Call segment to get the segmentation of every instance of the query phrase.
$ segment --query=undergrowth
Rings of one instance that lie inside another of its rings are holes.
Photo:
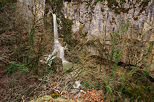
[[[94,88],[96,90],[103,90],[103,91],[107,96],[103,97],[106,99],[112,101],[125,101],[130,94],[130,100],[129,98],[127,99],[132,101],[136,100],[153,101],[153,94],[152,90],[154,90],[151,85],[145,83],[144,81],[150,80],[148,78],[149,73],[153,73],[153,71],[147,71],[150,67],[150,63],[144,63],[144,61],[149,55],[151,53],[152,47],[150,44],[148,47],[147,52],[143,54],[142,58],[138,59],[134,65],[135,66],[129,66],[127,70],[118,65],[120,63],[121,57],[127,47],[128,51],[130,47],[126,46],[130,43],[127,38],[127,34],[125,34],[129,28],[129,23],[125,24],[122,20],[120,30],[115,31],[113,36],[112,34],[111,37],[111,43],[110,50],[104,49],[106,50],[100,49],[101,45],[105,48],[105,45],[99,44],[100,42],[95,41],[85,46],[93,45],[94,44],[102,55],[100,59],[99,57],[99,64],[97,61],[93,61],[96,59],[88,57],[91,55],[87,51],[83,50],[79,53],[80,63],[83,69],[82,73],[84,74],[78,75],[81,77],[85,87],[90,89]],[[100,62],[101,61],[103,61],[103,65],[104,65],[101,70],[99,69],[100,72],[96,72],[99,71],[95,68],[99,67],[94,65],[98,65],[97,64],[101,66],[102,62]],[[134,74],[138,75],[139,71],[143,74],[138,76],[137,76],[136,80],[133,76],[136,75]],[[144,64],[142,63],[147,64],[145,67],[141,67],[140,65]],[[134,87],[129,87],[129,85],[133,84],[134,82]],[[117,47],[118,44],[121,44],[121,47]],[[147,94],[145,95],[144,93],[143,95],[143,91]],[[152,92],[149,95],[148,92]],[[138,90],[136,91],[133,93],[134,90]],[[122,71],[128,71],[126,72],[122,72]],[[79,48],[77,47],[76,51]],[[138,81],[139,82],[141,83],[139,85]],[[104,60],[104,56],[106,56],[105,58]],[[119,39],[123,38],[122,39],[122,40]],[[108,58],[110,59],[105,59]],[[123,70],[121,71],[118,70]],[[151,83],[153,82],[148,82]]]
[[[52,46],[52,41],[46,38],[53,39],[48,36],[44,37],[43,35],[47,33],[42,30],[46,29],[48,33],[52,36],[52,29],[43,28],[42,25],[40,26],[39,22],[36,18],[36,14],[32,13],[34,18],[30,27],[21,25],[25,23],[21,16],[20,21],[22,21],[17,23],[18,19],[14,19],[15,13],[12,18],[5,18],[6,14],[10,14],[14,11],[8,12],[9,11],[5,5],[0,9],[2,17],[7,21],[11,21],[8,19],[13,19],[10,25],[5,22],[0,20],[7,28],[3,27],[0,33],[2,34],[1,41],[1,45],[6,46],[2,51],[2,58],[7,58],[7,66],[5,72],[9,77],[9,83],[6,83],[4,86],[0,84],[4,90],[2,90],[1,95],[3,101],[24,101],[31,100],[35,98],[40,97],[47,94],[54,98],[61,97],[69,100],[70,99],[76,102],[78,101],[85,102],[91,102],[112,101],[117,101],[122,102],[127,100],[132,101],[136,100],[139,101],[153,101],[154,95],[153,90],[153,83],[148,80],[149,74],[154,72],[152,71],[147,71],[151,64],[147,63],[145,67],[140,67],[141,64],[151,52],[153,46],[149,45],[146,53],[144,53],[141,59],[137,59],[136,63],[132,66],[127,69],[118,65],[126,48],[128,48],[127,50],[131,55],[130,48],[131,44],[127,38],[126,33],[129,28],[129,23],[125,23],[122,21],[120,30],[115,31],[113,35],[111,33],[111,45],[105,45],[105,42],[101,43],[100,44],[99,39],[86,44],[80,41],[79,38],[85,38],[86,36],[80,30],[78,38],[72,38],[71,31],[72,21],[68,19],[62,19],[63,24],[60,37],[64,38],[63,40],[67,43],[69,48],[66,52],[67,54],[66,58],[74,64],[71,69],[65,72],[56,73],[57,69],[53,70],[53,66],[51,67],[48,66],[49,62],[42,64],[39,62],[41,57],[48,52],[52,53],[50,48],[46,51],[47,48],[53,47],[48,45],[49,42]],[[95,46],[99,52],[101,56],[94,56],[90,55],[90,52],[86,50],[86,46]],[[79,90],[73,89],[74,81],[81,80],[82,87]],[[51,5],[59,7],[57,0],[56,2]],[[92,5],[94,5],[99,1],[103,0],[98,0]],[[56,59],[52,59],[53,56],[50,57],[53,62]],[[119,43],[121,46],[116,47]],[[60,12],[60,8],[56,11]],[[47,20],[43,17],[44,21]],[[52,24],[49,24],[50,28]],[[8,55],[8,58],[4,57]],[[62,0],[59,1],[61,4]],[[49,25],[44,25],[47,27]]]

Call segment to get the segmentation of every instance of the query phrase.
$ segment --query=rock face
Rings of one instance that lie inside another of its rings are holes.
[[[151,69],[149,70],[154,70],[154,28],[153,30],[154,24],[154,4],[152,0],[140,0],[142,1],[136,0],[86,0],[88,1],[83,0],[79,2],[73,1],[69,2],[64,2],[64,6],[62,11],[66,18],[73,19],[72,32],[75,33],[79,33],[81,29],[82,34],[83,33],[87,33],[87,41],[99,39],[105,48],[107,48],[110,53],[111,55],[111,53],[112,39],[113,36],[115,31],[119,30],[118,35],[119,35],[117,43],[115,45],[115,49],[120,47],[122,46],[124,47],[122,55],[120,61],[129,64],[133,64],[133,65],[138,61],[142,59],[144,55],[147,51],[149,45],[152,45],[152,52],[142,63],[138,64],[141,65],[146,62],[151,64]],[[93,47],[88,49],[91,52],[96,49]]]
[[[131,38],[146,41],[154,41],[154,39],[151,33],[148,31],[151,31],[154,18],[154,11],[153,6],[154,8],[154,3],[153,3],[149,1],[146,7],[143,9],[146,9],[142,11],[143,6],[139,4],[143,2],[141,2],[137,4],[136,3],[137,2],[131,1],[128,0],[127,2],[122,4],[123,8],[124,7],[129,10],[123,11],[116,13],[115,11],[108,7],[109,3],[110,2],[105,1],[101,2],[100,1],[98,2],[94,5],[95,1],[94,3],[95,0],[91,1],[91,3],[90,0],[89,1],[89,2],[81,2],[80,4],[76,4],[75,2],[64,2],[64,12],[63,12],[65,16],[66,17],[70,19],[74,19],[74,25],[72,26],[72,30],[74,33],[78,31],[79,33],[79,27],[82,25],[84,25],[84,32],[88,32],[88,38],[90,39],[93,37],[103,37],[109,39],[110,39],[110,33],[112,34],[113,32],[119,28],[121,22],[127,23],[127,21],[130,25],[128,32],[135,32],[135,34],[131,35],[131,33],[127,33],[129,34],[128,37]],[[149,35],[148,37],[144,37],[143,39],[140,33],[142,33],[143,31],[144,35]],[[132,3],[136,4],[135,7],[132,7],[131,3]],[[88,6],[88,4],[90,1],[90,4]],[[119,9],[121,9],[120,6]],[[145,34],[146,33],[147,33],[149,34]]]
[[[42,22],[44,21],[42,20],[41,20],[43,16],[44,15],[45,7],[45,0],[18,0],[17,5],[18,9],[21,15],[22,14],[25,18],[23,19],[26,19],[28,23],[29,23],[33,22],[30,20],[34,20],[34,16],[35,14],[35,18],[36,20],[40,20]]]
[[[51,10],[56,11],[57,15],[63,14],[66,19],[67,18],[73,20],[72,31],[72,38],[75,35],[80,33],[85,35],[86,40],[83,40],[83,37],[78,37],[78,39],[84,43],[94,42],[95,46],[91,44],[92,45],[83,46],[93,55],[102,55],[104,58],[111,59],[110,56],[113,53],[115,53],[113,56],[113,60],[116,60],[115,54],[116,56],[116,50],[122,48],[123,50],[120,60],[120,61],[125,63],[134,65],[143,58],[146,52],[148,51],[149,45],[151,45],[152,50],[141,63],[139,63],[140,66],[145,65],[146,67],[145,63],[150,63],[152,67],[148,70],[154,70],[154,28],[153,30],[154,24],[154,4],[153,0],[59,0],[53,1],[55,0],[49,0],[50,8],[54,8]],[[39,12],[43,12],[43,13],[40,14],[44,14],[44,6]],[[104,53],[103,51],[98,53],[98,50],[102,50],[102,49],[106,51]],[[18,0],[24,4],[25,0]],[[42,0],[43,1],[42,5],[46,4],[44,0]],[[40,5],[40,2],[36,3]],[[36,1],[40,1],[41,0],[36,0]],[[59,16],[59,17],[63,17],[64,16]],[[29,0],[27,1],[31,1],[33,0]]]

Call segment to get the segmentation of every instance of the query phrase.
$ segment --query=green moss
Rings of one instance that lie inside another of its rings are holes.
[[[63,64],[63,69],[64,73],[66,70],[68,72],[73,66],[73,65],[70,61],[69,63]]]
[[[44,96],[37,99],[32,100],[29,102],[42,102],[46,101],[51,102],[54,100],[51,96],[47,95]]]
[[[73,44],[77,44],[77,40],[72,38],[72,34],[71,27],[72,29],[73,20],[68,19],[66,18],[62,18],[61,20],[62,22],[62,26],[61,24],[62,28],[63,29],[59,29],[59,33],[60,31],[59,36],[61,38],[63,38],[63,42],[66,42],[68,44],[68,48],[72,48],[70,47],[75,45]]]

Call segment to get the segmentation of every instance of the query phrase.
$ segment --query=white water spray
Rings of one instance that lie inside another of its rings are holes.
[[[65,64],[69,62],[65,60],[65,58],[64,58],[64,47],[61,46],[60,42],[59,42],[59,40],[58,40],[57,20],[56,20],[56,15],[55,14],[53,14],[53,25],[54,25],[54,49],[53,51],[52,54],[50,54],[48,55],[47,61],[50,59],[51,59],[51,60],[54,59],[55,57],[58,57],[62,59],[62,64]],[[53,57],[52,56],[56,54],[56,56]],[[49,62],[49,66],[52,62]],[[52,57],[52,58],[51,57]]]

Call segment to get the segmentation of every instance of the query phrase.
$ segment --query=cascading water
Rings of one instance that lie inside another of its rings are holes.
[[[69,62],[65,60],[65,58],[64,58],[64,47],[61,46],[60,42],[59,42],[59,40],[58,40],[57,20],[56,20],[56,15],[55,14],[53,14],[53,25],[54,25],[54,49],[53,51],[52,54],[50,54],[48,55],[47,61],[49,61],[49,59],[51,59],[51,61],[49,62],[49,66],[52,63],[52,60],[53,58],[58,57],[62,59],[62,64],[64,65],[65,64]],[[56,54],[56,56],[52,57],[54,55]],[[51,58],[52,57],[52,58]]]

